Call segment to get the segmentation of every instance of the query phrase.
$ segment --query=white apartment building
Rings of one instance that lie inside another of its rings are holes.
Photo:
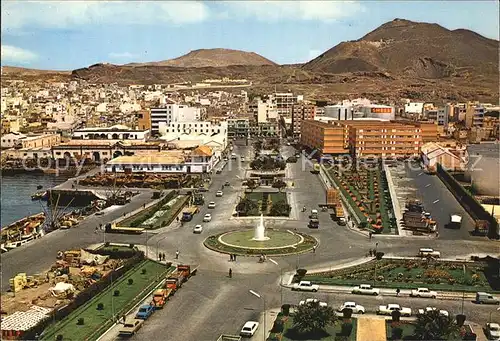
[[[293,93],[274,93],[271,97],[272,103],[276,106],[277,114],[280,115],[290,116],[292,109],[293,105],[303,100],[303,95],[295,96],[294,97]]]
[[[424,102],[410,102],[405,104],[405,108],[404,109],[406,114],[409,114],[416,115],[418,119],[419,118],[421,114],[422,116],[424,106]]]
[[[324,116],[327,117],[333,118],[337,120],[352,120],[353,118],[353,110],[352,106],[348,105],[332,105],[328,106],[324,106]]]
[[[16,132],[12,132],[1,136],[1,148],[3,149],[7,148],[11,148],[19,144],[21,139],[23,139],[27,137],[27,136],[21,133]]]
[[[170,123],[179,122],[189,122],[196,121],[200,120],[206,109],[194,107],[190,107],[186,105],[172,104],[170,103],[161,108],[151,108],[151,132],[153,136],[160,134],[159,127],[160,129],[160,123],[164,126],[170,125]]]
[[[110,127],[92,127],[80,129],[74,131],[72,136],[74,139],[93,140],[130,140],[145,141],[150,135],[150,131],[146,129],[147,130],[134,130],[126,126],[122,125],[117,125]]]

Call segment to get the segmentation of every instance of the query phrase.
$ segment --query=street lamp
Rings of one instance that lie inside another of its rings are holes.
[[[283,304],[283,276],[282,269],[280,266],[280,297],[281,307]],[[278,262],[270,258],[268,258],[269,261],[278,266],[279,266]]]
[[[266,340],[266,304],[264,297],[260,295],[260,294],[253,290],[249,290],[250,293],[260,299],[262,299],[263,303],[264,311],[264,325],[263,332],[264,336],[263,340]]]

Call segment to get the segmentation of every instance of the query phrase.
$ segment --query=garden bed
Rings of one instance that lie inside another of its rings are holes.
[[[156,229],[161,227],[168,226],[179,213],[189,200],[189,197],[184,195],[179,195],[175,192],[171,192],[163,199],[155,205],[149,208],[143,210],[134,215],[119,222],[118,227],[134,227],[149,229]]]
[[[58,335],[62,335],[64,340],[95,340],[108,328],[114,323],[113,317],[118,318],[124,314],[142,299],[144,295],[163,279],[167,273],[173,271],[174,267],[168,268],[164,265],[149,260],[145,260],[130,270],[122,276],[113,284],[62,320],[50,326],[44,332],[42,340],[55,340]],[[99,303],[103,304],[103,310],[96,309]],[[78,324],[79,319],[83,319],[83,324]],[[119,295],[115,296],[115,290],[119,290]],[[129,285],[129,278],[133,283]]]
[[[258,216],[262,214],[265,216],[283,216],[288,217],[290,213],[290,207],[287,200],[287,194],[280,192],[251,192],[246,194],[241,200],[239,205],[247,200],[251,202],[250,204],[245,206],[245,210],[241,211],[240,216]],[[273,205],[279,205],[280,209],[273,211]]]
[[[375,233],[381,233],[388,234],[397,233],[397,227],[393,212],[391,214],[392,203],[385,174],[379,167],[375,168],[371,168],[359,167],[357,171],[345,172],[341,174],[337,169],[329,170],[330,175],[343,194],[347,201],[361,222],[361,227],[365,227]]]
[[[488,265],[482,262],[465,264],[465,274],[464,270],[464,263],[454,262],[445,262],[421,260],[383,260],[374,260],[354,267],[314,274],[306,274],[303,280],[310,280],[317,284],[336,285],[356,285],[370,283],[377,287],[412,289],[419,287],[427,287],[434,290],[475,292],[480,291],[493,291],[485,274]]]
[[[325,331],[317,333],[313,335],[301,335],[296,333],[293,329],[293,316],[283,317],[285,316],[279,316],[276,318],[285,318],[284,329],[282,333],[277,333],[271,332],[268,341],[275,341],[279,340],[283,341],[312,340],[333,341],[339,338],[341,334],[342,323],[342,319],[340,318],[335,325],[326,327]],[[357,329],[357,319],[353,318],[351,319],[353,328],[350,336],[346,338],[340,340],[356,341]]]

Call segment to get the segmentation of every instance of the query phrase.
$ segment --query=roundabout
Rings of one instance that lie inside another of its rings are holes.
[[[263,217],[261,215],[260,224],[254,229],[236,230],[210,236],[204,241],[204,245],[211,250],[224,253],[243,255],[272,255],[277,256],[294,254],[307,252],[313,249],[317,242],[315,238],[309,235],[288,230],[266,229],[264,225]]]

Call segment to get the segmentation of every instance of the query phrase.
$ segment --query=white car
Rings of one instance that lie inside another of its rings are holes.
[[[500,324],[496,323],[487,323],[486,326],[486,334],[489,340],[500,340]]]
[[[410,317],[412,312],[410,308],[401,307],[399,304],[389,304],[387,305],[380,305],[377,309],[376,313],[378,314],[376,315],[391,315],[393,311],[399,311],[401,314],[401,316],[405,316]]]
[[[210,222],[212,218],[211,216],[212,215],[208,213],[206,214],[205,215],[203,219],[203,222]]]
[[[242,329],[240,333],[241,336],[250,336],[250,337],[254,335],[259,326],[259,323],[254,321],[249,321],[247,322],[246,322]]]
[[[426,307],[426,308],[418,310],[418,314],[422,315],[423,314],[427,313],[431,311],[439,311],[439,314],[443,316],[449,316],[449,315],[448,311],[444,310],[439,310],[435,307]]]
[[[319,289],[319,285],[315,285],[313,284],[309,281],[302,281],[298,283],[293,284],[292,290],[299,291],[308,291],[317,292]]]
[[[222,197],[223,196],[223,192],[221,191],[217,191],[216,193],[216,197]]]
[[[437,292],[435,291],[431,291],[427,288],[417,288],[419,289],[415,289],[411,290],[410,296],[413,297],[433,298],[434,300],[437,296]]]
[[[299,305],[310,304],[319,304],[319,306],[323,307],[327,307],[327,303],[323,302],[321,302],[317,299],[313,298],[308,298],[308,299],[300,301],[299,304]]]
[[[372,288],[371,285],[367,284],[361,284],[361,285],[354,287],[352,291],[352,294],[356,294],[371,295],[376,296],[380,294],[380,289]]]
[[[365,313],[365,309],[363,306],[359,305],[358,305],[354,302],[344,302],[338,309],[338,311],[341,312],[345,309],[350,309],[354,312],[352,313],[363,314]]]
[[[202,233],[203,229],[202,225],[198,225],[200,224],[196,225],[193,229],[193,233]]]
[[[208,204],[208,208],[210,209],[214,209],[216,205],[215,202],[211,202]]]

